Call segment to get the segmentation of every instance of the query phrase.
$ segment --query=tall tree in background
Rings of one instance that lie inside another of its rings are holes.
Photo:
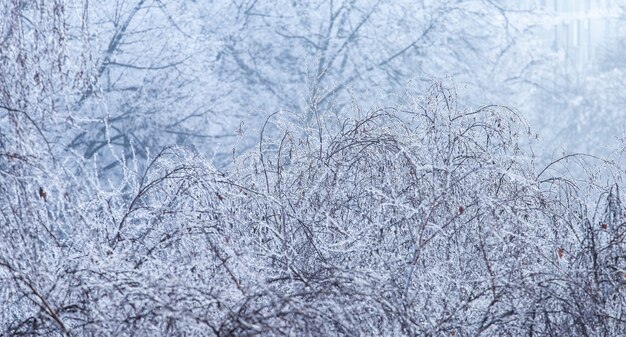
[[[198,25],[200,19],[192,14],[198,12],[192,3],[180,3],[176,1],[153,1],[140,0],[86,3],[84,9],[87,14],[83,22],[88,28],[90,35],[87,41],[94,70],[91,85],[74,100],[73,111],[85,122],[76,125],[73,137],[68,142],[69,147],[81,151],[86,159],[112,151],[116,153],[116,157],[129,159],[134,156],[147,158],[149,150],[155,151],[169,144],[184,144],[188,146],[205,141],[211,126],[211,87],[207,88],[207,79],[211,78],[206,72],[211,56],[211,43],[201,36]],[[117,161],[109,156],[105,169],[116,165]]]
[[[468,104],[479,105],[489,100],[504,103],[532,72],[535,56],[527,52],[532,26],[525,18],[532,11],[520,11],[515,6],[475,0],[405,2],[365,1],[285,1],[271,2],[253,1],[215,2],[208,4],[193,2],[138,0],[100,3],[72,2],[71,10],[83,12],[70,20],[68,44],[88,51],[89,86],[71,100],[71,109],[76,123],[66,142],[70,148],[88,158],[98,155],[107,161],[106,167],[117,165],[115,158],[146,157],[146,150],[156,151],[166,144],[182,144],[196,148],[212,157],[220,165],[227,163],[234,145],[245,150],[255,143],[262,123],[269,114],[281,109],[296,112],[304,124],[313,125],[319,113],[347,113],[353,96],[363,102],[404,90],[422,91],[436,77],[452,76],[466,94]],[[525,96],[520,89],[517,96],[521,102]]]
[[[503,86],[518,88],[530,71],[534,61],[527,49],[529,35],[524,35],[532,27],[523,17],[531,15],[532,11],[514,11],[518,8],[484,1],[466,0],[458,1],[387,2],[383,1],[280,1],[276,2],[236,1],[217,12],[217,16],[233,21],[225,25],[220,21],[206,21],[213,26],[206,30],[217,35],[223,42],[217,61],[216,74],[229,90],[229,102],[224,108],[235,107],[264,115],[280,108],[300,113],[306,123],[311,123],[315,115],[323,111],[343,112],[353,96],[364,102],[371,98],[409,89],[422,90],[429,85],[433,77],[452,76],[465,90],[477,105],[490,98],[501,98],[508,92]]]

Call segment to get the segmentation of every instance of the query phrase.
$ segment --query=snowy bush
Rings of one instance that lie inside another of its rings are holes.
[[[180,148],[167,148],[144,164],[122,160],[123,179],[113,180],[97,175],[92,163],[69,159],[55,166],[43,147],[39,152],[41,165],[3,153],[0,162],[0,236],[0,331],[5,335],[88,336],[217,335],[221,336],[336,335],[439,335],[443,336],[560,335],[618,335],[626,333],[624,318],[626,274],[625,212],[616,180],[605,189],[590,184],[583,190],[572,180],[540,174],[524,145],[527,126],[512,110],[494,105],[474,110],[460,109],[454,92],[437,83],[421,97],[408,96],[402,106],[361,111],[356,105],[351,119],[319,115],[314,129],[290,122],[288,114],[277,114],[269,118],[257,149],[235,159],[234,169],[222,173],[200,156]]]

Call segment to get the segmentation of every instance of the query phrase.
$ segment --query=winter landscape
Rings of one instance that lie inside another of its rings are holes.
[[[609,0],[0,0],[0,336],[626,336],[626,212],[624,180],[626,169],[626,1]]]

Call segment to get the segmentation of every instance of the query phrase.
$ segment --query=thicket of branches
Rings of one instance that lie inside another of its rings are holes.
[[[106,72],[92,67],[88,51],[69,43],[66,6],[60,1],[2,2],[0,45],[0,335],[14,336],[295,335],[423,335],[460,336],[577,335],[600,336],[625,334],[626,216],[619,188],[624,164],[592,159],[585,181],[559,176],[555,168],[571,159],[587,160],[584,156],[565,157],[543,170],[534,164],[527,137],[528,127],[514,111],[498,105],[474,110],[463,108],[454,90],[438,83],[422,94],[401,96],[402,104],[364,110],[354,101],[351,114],[326,113],[321,105],[305,114],[276,113],[265,121],[258,145],[242,155],[233,154],[229,171],[219,170],[199,153],[176,146],[152,154],[139,132],[156,132],[149,123],[132,125],[134,108],[110,112],[98,95],[121,95],[122,89],[103,85]],[[140,0],[124,21],[145,8]],[[90,39],[87,29],[73,39]],[[122,130],[127,125],[139,134]],[[89,139],[87,130],[98,135]]]
[[[2,155],[0,251],[0,323],[5,335],[313,335],[590,335],[619,335],[624,333],[626,216],[617,183],[604,188],[588,183],[583,191],[571,180],[539,174],[521,142],[528,129],[511,110],[493,105],[473,111],[458,109],[454,92],[438,84],[422,97],[407,97],[405,105],[368,111],[355,110],[354,118],[337,120],[319,116],[317,128],[302,128],[277,113],[267,121],[279,130],[263,137],[258,149],[238,158],[232,171],[220,172],[199,156],[178,148],[169,148],[154,156],[143,170],[138,163],[123,162],[124,180],[105,184],[88,162],[69,172],[63,165],[48,166],[44,176],[29,159]],[[42,152],[39,161],[54,162]]]

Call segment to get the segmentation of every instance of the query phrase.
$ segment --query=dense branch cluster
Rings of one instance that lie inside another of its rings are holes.
[[[26,175],[10,178],[18,166],[32,172],[24,162],[2,167],[2,237],[0,269],[3,332],[13,335],[336,335],[618,335],[624,333],[626,221],[617,186],[597,190],[599,201],[583,200],[573,181],[536,177],[535,167],[519,141],[526,128],[513,111],[495,105],[474,111],[458,110],[454,93],[437,84],[424,97],[408,97],[404,106],[355,112],[353,119],[319,118],[317,128],[303,128],[279,114],[267,121],[279,130],[265,136],[258,149],[236,159],[234,170],[221,173],[200,157],[179,148],[168,148],[154,157],[144,168],[127,162],[123,181],[106,185],[85,166],[80,176],[53,170],[45,181]]]

